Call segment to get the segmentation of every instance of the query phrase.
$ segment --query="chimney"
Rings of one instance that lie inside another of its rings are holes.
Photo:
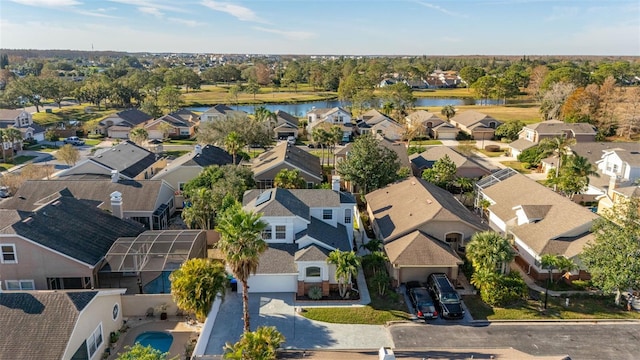
[[[113,170],[111,170],[111,182],[114,183],[118,183],[119,179],[119,171],[115,169]]]
[[[332,178],[331,186],[332,190],[336,191],[340,191],[340,176],[338,175],[333,175]]]
[[[195,154],[199,155],[202,154],[202,146],[200,144],[196,144],[194,148],[194,150]]]
[[[112,212],[113,215],[121,219],[123,218],[123,212],[122,195],[120,192],[116,191],[112,193],[111,192],[110,197]]]
[[[617,184],[617,177],[616,175],[612,175],[610,178],[609,183],[607,194],[610,199],[613,199],[613,192],[616,188]]]

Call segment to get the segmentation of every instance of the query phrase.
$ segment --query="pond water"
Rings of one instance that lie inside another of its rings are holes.
[[[263,104],[241,105],[236,105],[226,104],[231,108],[253,114],[256,108],[262,106],[273,112],[281,110],[298,117],[303,117],[308,112],[314,108],[331,108],[339,106],[349,106],[350,102],[342,102],[338,100],[329,100],[325,101],[314,101],[291,104],[267,103]],[[480,104],[481,100],[477,100],[472,98],[419,98],[414,102],[414,106],[419,107],[439,107],[447,105],[453,105],[455,106]],[[188,110],[202,112],[211,107],[189,107]],[[497,104],[499,100],[488,100],[488,104]]]

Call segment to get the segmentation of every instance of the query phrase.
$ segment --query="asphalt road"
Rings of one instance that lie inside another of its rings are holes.
[[[511,347],[529,354],[539,356],[569,355],[572,360],[609,359],[640,359],[640,322],[603,323],[583,322],[565,323],[495,323],[485,326],[410,324],[400,324],[389,327],[396,349],[423,348],[507,348]]]

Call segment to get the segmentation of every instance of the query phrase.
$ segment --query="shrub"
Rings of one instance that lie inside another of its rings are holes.
[[[426,149],[425,147],[421,146],[410,146],[407,151],[408,155],[410,155],[424,152]]]
[[[321,288],[317,286],[314,286],[310,288],[308,294],[309,298],[313,300],[320,300],[322,297],[322,290]]]
[[[120,334],[118,331],[112,331],[110,334],[110,343],[112,343],[112,344],[117,342],[119,338]]]
[[[471,139],[471,135],[468,134],[461,131],[459,131],[455,139],[459,141],[462,140],[469,140]]]
[[[495,145],[491,144],[492,145],[487,145],[485,146],[485,150],[489,152],[498,152],[500,151],[500,147],[499,145]]]
[[[524,299],[528,296],[528,287],[518,272],[513,272],[507,275],[496,277],[496,280],[487,283],[482,287],[480,292],[482,300],[486,303],[493,306],[504,306],[518,301]]]
[[[100,134],[90,134],[86,137],[89,139],[103,139],[104,137],[104,135]]]

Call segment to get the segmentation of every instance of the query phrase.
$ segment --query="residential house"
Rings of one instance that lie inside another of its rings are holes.
[[[428,136],[435,139],[454,140],[460,130],[458,129],[433,113],[423,110],[418,110],[405,117],[405,121],[409,130],[413,131],[417,135]]]
[[[327,128],[334,126],[340,126],[343,131],[343,137],[342,141],[349,142],[352,136],[353,130],[351,119],[351,114],[346,110],[340,107],[336,107],[332,108],[327,108],[313,109],[307,113],[307,119],[308,123],[307,127],[307,131],[311,134],[316,126],[322,125]]]
[[[272,188],[274,179],[278,172],[284,169],[291,170],[297,170],[307,183],[309,189],[321,183],[323,179],[323,173],[319,158],[313,155],[308,152],[286,142],[282,142],[269,150],[263,153],[253,160],[250,166],[254,174],[256,182],[258,188],[265,189]]]
[[[378,87],[383,88],[383,87],[393,85],[397,83],[398,81],[397,79],[391,78],[386,78],[382,80],[381,81],[378,85]]]
[[[353,223],[358,218],[355,198],[351,194],[329,189],[314,189],[292,190],[276,188],[263,191],[251,190],[244,194],[243,203],[245,209],[264,214],[261,219],[268,224],[263,233],[263,237],[270,247],[261,256],[256,274],[248,279],[249,292],[294,292],[301,296],[306,294],[313,285],[321,288],[323,295],[328,295],[331,288],[336,287],[335,266],[327,263],[328,254],[334,250],[349,251],[353,249]]]
[[[595,142],[597,131],[593,125],[586,123],[567,123],[557,120],[549,120],[533,124],[529,124],[523,127],[519,134],[519,138],[509,145],[511,156],[516,157],[523,151],[538,144],[542,140],[546,138],[553,138],[563,136],[569,139],[575,139],[576,143],[591,142]]]
[[[183,185],[198,176],[204,168],[214,165],[221,166],[233,163],[233,156],[223,149],[219,147],[211,145],[202,146],[198,144],[194,146],[194,150],[175,159],[166,168],[156,173],[152,180],[163,180],[169,184],[175,191],[175,197],[174,201],[177,208],[182,208],[184,200],[182,195]],[[235,162],[239,163],[241,159],[238,157]]]
[[[217,104],[212,107],[204,111],[200,116],[200,122],[203,123],[219,120],[225,120],[232,117],[246,117],[247,113],[243,111],[234,110],[230,107],[226,105],[222,104]]]
[[[477,140],[489,140],[494,137],[495,129],[503,123],[488,115],[472,110],[468,110],[457,114],[450,119],[452,125],[471,136]]]
[[[97,175],[107,177],[117,176],[118,179],[133,180],[140,180],[149,179],[162,169],[166,167],[167,163],[166,159],[143,148],[130,141],[124,141],[111,148],[99,149],[93,156],[81,161],[74,166],[70,168],[57,173],[55,177],[62,178],[69,178],[74,176],[93,175]]]
[[[364,112],[356,122],[356,132],[359,136],[367,133],[378,134],[392,141],[398,141],[403,139],[405,132],[405,130],[403,126],[394,120],[374,109]]]
[[[457,167],[456,176],[458,177],[471,178],[479,178],[490,173],[491,172],[479,164],[461,154],[449,147],[445,146],[429,146],[424,152],[417,154],[413,154],[409,157],[413,173],[417,177],[421,177],[424,170],[432,168],[436,161],[443,158],[444,156],[448,156]]]
[[[463,251],[466,244],[475,233],[486,229],[478,217],[473,214],[448,192],[420,178],[411,177],[366,194],[367,210],[376,238],[382,239],[390,264],[390,274],[396,285],[410,281],[425,281],[429,274],[439,272],[446,273],[454,282],[458,276],[458,268],[463,263],[456,251]]]
[[[406,79],[401,81],[410,88],[413,89],[426,89],[428,88],[428,84],[424,79],[420,78],[415,78],[411,79]]]
[[[169,184],[162,180],[142,180],[138,181],[126,180],[112,181],[114,180],[90,178],[82,180],[76,178],[61,180],[30,180],[25,182],[14,196],[0,203],[0,209],[9,209],[28,212],[36,211],[43,204],[48,202],[50,197],[63,190],[68,190],[73,197],[91,203],[102,211],[109,212],[119,218],[134,220],[150,230],[165,229],[169,227],[169,219],[175,210],[174,199],[174,189]]]
[[[5,292],[0,293],[0,326],[2,333],[0,340],[0,360],[14,359],[29,360],[51,359],[74,360],[103,358],[104,350],[110,346],[109,337],[112,332],[117,332],[124,325],[121,298],[122,290],[51,291]]]
[[[168,114],[148,123],[143,127],[147,130],[149,139],[154,139],[161,140],[167,137],[172,138],[193,138],[195,135],[196,128],[199,123],[199,119],[198,115],[185,109],[182,109]]]
[[[297,138],[299,130],[299,122],[298,118],[282,110],[278,110],[275,114],[276,118],[276,122],[273,129],[274,135],[278,139],[282,139],[284,140],[291,136]]]
[[[153,116],[145,113],[137,109],[128,109],[110,115],[100,121],[96,130],[96,133],[102,134],[112,138],[121,139],[129,139],[129,132],[136,127],[141,127],[145,124],[153,120]]]
[[[128,220],[124,220],[110,214],[83,200],[74,198],[67,188],[41,199],[38,207],[30,211],[14,209],[0,209],[0,244],[1,254],[0,269],[6,289],[19,290],[48,289],[88,289],[98,287],[97,274],[110,247],[120,237],[134,237],[143,232],[144,228],[141,224]]]
[[[15,128],[21,132],[22,136],[22,140],[28,140],[43,141],[45,140],[44,135],[46,130],[41,126],[34,122],[31,114],[24,110],[18,109],[13,110],[9,109],[0,109],[0,129]],[[15,144],[13,146],[16,151],[21,149],[21,144]]]
[[[565,197],[507,167],[492,174],[476,183],[478,194],[475,206],[482,208],[481,201],[486,200],[489,205],[486,209],[490,227],[504,236],[513,237],[514,245],[517,251],[516,263],[534,278],[542,280],[548,276],[548,271],[542,268],[541,259],[544,254],[562,255],[580,265],[579,255],[585,246],[594,236],[590,231],[594,220],[598,218],[597,214]],[[589,276],[582,265],[578,272],[572,273],[575,277],[583,279]]]

